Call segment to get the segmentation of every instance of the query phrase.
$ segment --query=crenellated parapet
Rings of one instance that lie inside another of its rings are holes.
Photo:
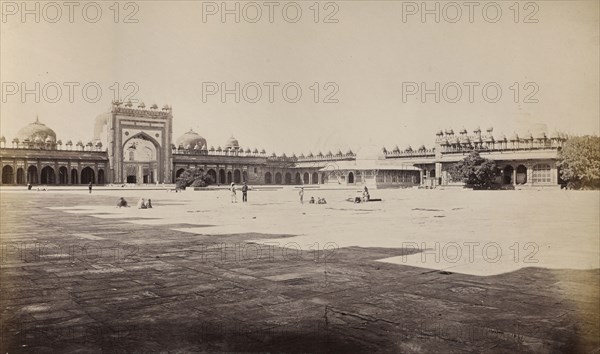
[[[121,101],[112,101],[111,113],[126,116],[149,118],[159,118],[163,119],[169,117],[172,113],[172,107],[166,104],[160,110],[157,104],[152,104],[148,109],[143,102],[135,105],[130,101],[125,103]]]
[[[529,132],[522,134],[513,133],[509,138],[504,134],[494,134],[492,126],[484,132],[478,127],[470,133],[464,128],[455,133],[453,129],[448,129],[444,131],[440,130],[436,133],[436,145],[440,146],[442,152],[459,152],[467,150],[512,150],[535,149],[556,149],[563,146],[564,142],[569,138],[566,134],[555,132],[549,135],[544,132],[540,132],[533,134]]]

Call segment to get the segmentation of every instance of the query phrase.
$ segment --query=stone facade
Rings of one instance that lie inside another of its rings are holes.
[[[242,148],[233,136],[222,147],[207,147],[205,139],[191,130],[172,143],[173,111],[168,105],[160,109],[155,105],[147,109],[143,103],[134,108],[131,103],[114,102],[110,111],[99,116],[96,121],[93,140],[84,145],[81,141],[74,145],[70,140],[64,146],[52,130],[37,120],[22,129],[8,148],[4,137],[0,137],[0,163],[2,167],[2,185],[42,184],[47,185],[94,184],[164,184],[173,183],[185,169],[199,169],[212,176],[218,185],[234,183],[289,185],[366,185],[378,188],[427,187],[463,185],[451,180],[448,169],[475,149],[479,151],[482,157],[494,160],[499,168],[498,184],[505,188],[556,187],[560,183],[556,164],[559,151],[567,137],[555,133],[547,137],[545,133],[514,135],[508,140],[505,135],[494,135],[490,127],[484,134],[478,127],[471,135],[464,129],[455,134],[453,130],[436,132],[435,147],[430,149],[422,146],[414,150],[409,146],[402,150],[396,147],[392,150],[377,148],[368,153],[363,150],[356,154],[351,151],[324,154],[292,156],[268,154],[263,150]]]

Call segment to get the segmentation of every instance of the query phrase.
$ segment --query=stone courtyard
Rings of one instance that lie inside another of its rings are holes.
[[[53,189],[43,191],[3,188],[1,194],[1,351],[11,353],[99,352],[112,353],[195,352],[383,353],[476,352],[504,353],[525,352],[595,353],[600,349],[599,243],[599,192],[544,191],[376,190],[370,194],[383,202],[353,204],[345,200],[359,194],[354,190],[305,189],[305,204],[299,204],[297,188],[257,188],[249,192],[249,204],[231,203],[228,191],[216,189],[170,193],[164,190],[111,189],[98,187],[90,195],[86,189]],[[154,209],[143,210],[134,207],[140,197],[152,198]],[[310,196],[327,198],[327,205],[307,205]],[[132,208],[114,208],[119,196],[127,199]]]

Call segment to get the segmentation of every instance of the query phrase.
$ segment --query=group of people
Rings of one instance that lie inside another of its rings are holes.
[[[300,199],[300,203],[302,204],[304,203],[303,198],[304,200],[304,187],[300,187],[299,194]],[[327,202],[325,199],[325,198],[318,197],[316,204],[327,204]],[[315,204],[315,199],[312,195],[309,201],[309,204]]]
[[[362,195],[362,200],[360,196],[359,198],[358,196],[354,198],[354,203],[368,202],[370,199],[370,195],[367,186],[365,186]]]
[[[318,197],[316,204],[327,204],[327,202],[325,198]],[[315,204],[315,198],[311,196],[310,201],[309,199],[309,204]]]
[[[149,197],[147,201],[143,198],[141,198],[138,202],[136,206],[139,209],[148,209],[152,208],[152,203],[150,198]],[[117,208],[125,207],[129,207],[128,202],[122,197],[121,196],[117,203]]]
[[[231,190],[231,202],[233,203],[237,203],[237,196],[236,192],[235,183],[231,183],[230,192]],[[247,202],[247,194],[249,187],[248,187],[246,182],[244,182],[241,190],[242,192],[242,202],[245,203]]]

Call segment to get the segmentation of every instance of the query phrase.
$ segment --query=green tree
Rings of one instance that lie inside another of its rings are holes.
[[[560,177],[567,182],[567,187],[575,189],[600,189],[600,137],[587,135],[579,137],[570,137],[562,148],[559,153],[559,160],[557,164],[560,170]]]
[[[179,189],[184,189],[187,187],[205,187],[209,185],[214,183],[212,176],[203,173],[203,171],[194,169],[185,169],[176,180],[176,187]]]
[[[498,170],[494,161],[482,158],[477,151],[472,151],[468,156],[454,165],[449,170],[452,179],[462,181],[469,186],[471,186],[475,189],[490,189],[493,187],[495,179],[498,175]]]

